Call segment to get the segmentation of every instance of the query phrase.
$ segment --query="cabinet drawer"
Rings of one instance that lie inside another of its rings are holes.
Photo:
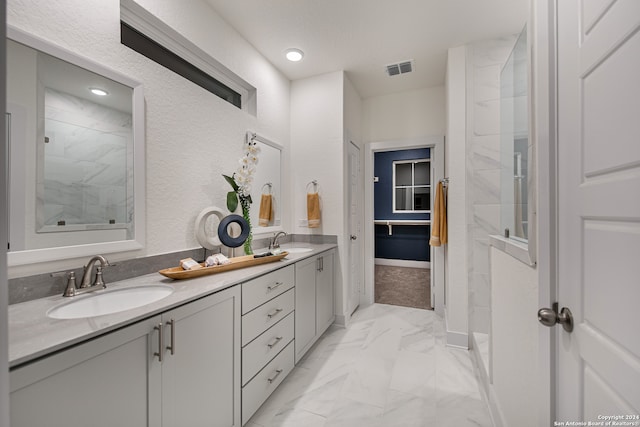
[[[242,317],[242,346],[246,345],[263,332],[275,324],[294,310],[294,290],[291,289],[286,292],[260,306]]]
[[[283,293],[294,286],[294,266],[289,266],[257,278],[242,284],[242,313],[243,315],[269,300]]]
[[[242,351],[242,384],[244,385],[289,343],[294,337],[294,313],[290,313],[283,319],[245,346]]]
[[[292,342],[254,377],[242,390],[242,424],[247,423],[250,418],[291,371],[294,366],[294,349],[293,342]]]

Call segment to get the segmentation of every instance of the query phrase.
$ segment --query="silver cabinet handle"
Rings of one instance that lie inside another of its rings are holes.
[[[276,379],[283,371],[282,369],[279,369],[274,372],[276,373],[267,379],[267,380],[269,384],[273,383]]]
[[[168,350],[170,350],[170,354],[173,355],[175,354],[175,321],[176,320],[172,319],[171,320],[166,323],[166,324],[171,326],[170,333],[170,346],[165,347]]]
[[[163,336],[163,325],[164,324],[160,323],[158,325],[154,327],[154,330],[158,330],[159,332],[159,339],[158,352],[153,353],[153,356],[158,356],[159,362],[162,362],[163,360],[164,341]]]
[[[266,345],[271,349],[279,343],[283,338],[284,337],[280,336],[275,338],[274,339],[271,343],[269,343]]]
[[[284,310],[281,308],[279,308],[267,314],[268,318],[270,319],[274,317]]]
[[[283,285],[285,283],[283,282],[277,282],[273,285],[271,285],[267,287],[267,291],[270,292],[279,287]]]

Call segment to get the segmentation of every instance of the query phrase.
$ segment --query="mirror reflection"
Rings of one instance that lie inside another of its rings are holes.
[[[248,134],[251,136],[256,135],[254,139],[260,149],[259,162],[256,167],[252,186],[251,197],[253,201],[250,211],[250,216],[252,227],[255,233],[260,233],[273,231],[276,229],[281,229],[281,209],[280,205],[281,195],[281,149],[278,144],[272,142],[256,134]],[[270,203],[270,209],[263,204],[268,200]],[[266,199],[264,196],[271,196]],[[270,215],[266,213],[270,211]]]
[[[136,201],[134,197],[135,162],[145,165],[143,159],[133,153],[144,146],[140,114],[134,114],[143,103],[139,84],[108,69],[14,29],[10,29],[7,41],[7,109],[6,113],[9,168],[8,173],[9,207],[9,265],[29,261],[30,251],[39,250],[38,256],[50,259],[58,259],[73,255],[58,248],[92,244],[113,244],[95,249],[103,252],[139,248],[144,233],[135,234],[135,208],[145,201]],[[56,248],[45,256],[40,250]]]
[[[509,237],[524,241],[528,240],[528,188],[527,184],[529,156],[528,119],[528,66],[526,26],[520,34],[500,76],[501,100],[501,200],[502,209],[501,220],[503,230],[509,229]]]

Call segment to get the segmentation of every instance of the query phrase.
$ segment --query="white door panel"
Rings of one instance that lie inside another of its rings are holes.
[[[558,8],[558,302],[573,311],[575,328],[572,334],[558,329],[557,408],[556,421],[598,421],[598,415],[640,414],[640,317],[637,313],[640,294],[640,34],[640,0],[560,0]]]

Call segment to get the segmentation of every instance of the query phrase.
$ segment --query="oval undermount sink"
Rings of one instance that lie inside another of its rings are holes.
[[[293,247],[289,248],[282,248],[282,250],[290,253],[291,254],[304,253],[312,251],[314,249],[309,248],[299,247]]]
[[[172,294],[174,290],[172,287],[165,285],[151,285],[103,291],[97,291],[97,293],[74,297],[78,299],[63,303],[50,309],[47,313],[48,317],[56,319],[71,319],[91,317],[115,313],[135,308],[158,301]]]

